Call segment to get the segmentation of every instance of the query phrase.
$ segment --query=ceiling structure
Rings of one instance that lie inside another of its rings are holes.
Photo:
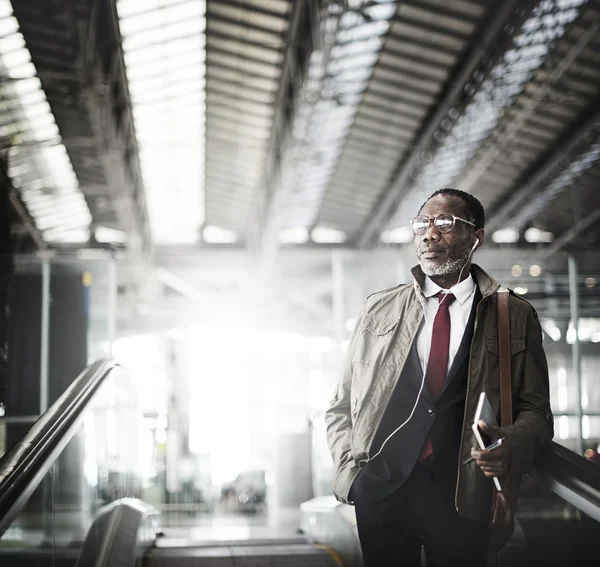
[[[600,93],[600,0],[295,0],[0,0],[0,135],[13,145],[11,160],[13,231],[17,252],[49,248],[62,255],[81,248],[118,247],[121,251],[121,295],[146,303],[135,294],[152,283],[155,298],[174,304],[192,300],[239,309],[269,301],[281,327],[332,333],[336,310],[335,290],[341,265],[347,282],[368,282],[345,286],[346,314],[352,312],[361,293],[390,285],[406,276],[411,261],[409,220],[428,195],[447,185],[473,192],[487,210],[486,245],[478,261],[511,286],[525,287],[541,315],[564,323],[569,317],[567,254],[573,255],[579,267],[582,317],[599,317],[597,291],[600,284]],[[541,265],[542,277],[529,275],[530,264]]]

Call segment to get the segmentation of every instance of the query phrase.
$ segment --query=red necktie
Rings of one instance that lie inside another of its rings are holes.
[[[445,384],[449,354],[450,332],[450,321],[449,306],[455,299],[454,294],[445,294],[440,291],[437,295],[439,303],[438,309],[433,324],[431,345],[425,378],[425,381],[433,400],[437,400]],[[430,435],[428,435],[420,455],[419,460],[427,459],[433,452]]]

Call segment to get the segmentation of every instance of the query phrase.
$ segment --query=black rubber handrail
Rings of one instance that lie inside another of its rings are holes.
[[[570,503],[589,516],[600,522],[600,466],[556,443],[552,442],[549,446],[544,449],[536,459],[533,473],[533,477],[560,497]]]
[[[2,536],[77,430],[88,406],[108,375],[120,368],[113,359],[99,360],[91,365],[78,376],[70,386],[48,410],[39,418],[20,442],[0,459],[0,538]]]

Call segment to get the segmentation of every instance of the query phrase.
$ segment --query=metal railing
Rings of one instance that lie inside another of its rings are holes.
[[[22,440],[0,459],[0,537],[3,535],[67,444],[72,438],[80,424],[85,410],[94,398],[97,391],[109,375],[120,368],[113,359],[99,361],[91,365],[78,376],[71,385],[59,398],[34,424]]]
[[[600,466],[592,462],[553,441],[549,446],[542,451],[536,460],[532,477],[563,499],[573,505],[592,518],[600,523]]]

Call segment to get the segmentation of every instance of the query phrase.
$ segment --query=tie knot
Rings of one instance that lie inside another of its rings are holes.
[[[440,292],[437,294],[438,300],[440,305],[447,305],[449,306],[456,298],[452,293],[448,293]]]

